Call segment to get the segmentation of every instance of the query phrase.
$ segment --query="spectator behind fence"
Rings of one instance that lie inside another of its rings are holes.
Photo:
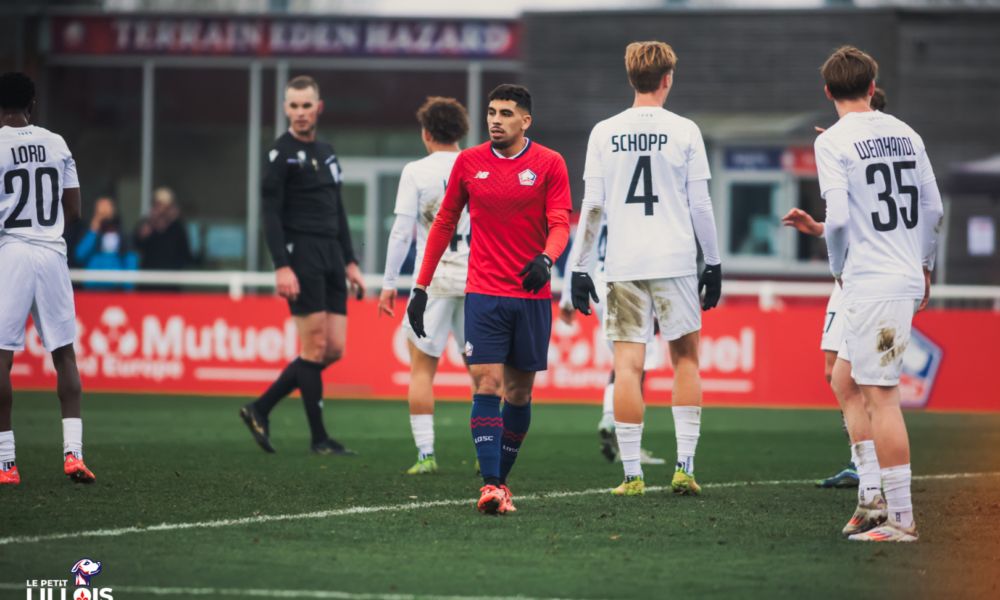
[[[187,230],[183,221],[180,217],[180,209],[176,202],[173,191],[167,187],[159,187],[154,192],[153,206],[147,217],[140,222],[135,231],[134,244],[140,255],[139,268],[143,270],[182,270],[188,268],[193,262]],[[179,291],[179,286],[143,286],[143,289],[155,289],[161,291]]]
[[[76,262],[86,270],[136,270],[138,261],[135,254],[128,251],[114,200],[108,196],[102,196],[97,199],[89,228],[80,236],[73,254]],[[94,282],[85,282],[82,287],[89,289],[133,289],[133,284],[125,284]]]

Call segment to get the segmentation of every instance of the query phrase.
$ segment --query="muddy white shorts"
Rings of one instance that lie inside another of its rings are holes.
[[[607,288],[604,279],[603,271],[597,270],[593,278],[599,298],[599,302],[591,304],[600,325],[603,333],[608,342],[608,346],[613,352],[613,341],[606,335],[604,315],[607,304]],[[664,354],[652,328],[646,343],[644,366],[645,371],[655,370],[664,366]]]
[[[640,343],[647,343],[652,335],[654,327],[654,316],[658,320],[661,338],[671,341],[701,329],[701,307],[698,292],[697,275],[683,277],[617,282],[608,282],[607,287],[607,298],[604,321],[605,330],[609,340]]]
[[[844,340],[838,357],[851,362],[853,380],[860,385],[897,386],[902,368],[903,356],[910,341],[912,319],[921,300],[909,299],[858,302],[846,301],[842,311],[844,316]]]

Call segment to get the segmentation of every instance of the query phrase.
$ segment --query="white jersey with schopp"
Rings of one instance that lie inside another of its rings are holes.
[[[848,195],[848,250],[842,276],[846,296],[852,301],[922,298],[924,293],[921,216],[919,212],[921,186],[933,182],[935,177],[922,139],[910,126],[893,116],[877,111],[848,113],[815,140],[815,151],[820,188],[824,197],[832,190],[845,190]]]
[[[458,153],[438,151],[406,165],[402,171],[394,213],[416,218],[417,243],[416,266],[421,265],[429,231],[437,214],[444,196],[447,182]],[[465,292],[471,236],[471,223],[467,207],[462,214],[451,242],[441,259],[432,282],[427,291],[429,296],[464,296]]]
[[[66,245],[63,238],[64,218],[61,204],[62,190],[79,187],[75,162],[63,137],[38,126],[14,127],[0,127],[0,243],[25,242],[49,248],[66,255]]]
[[[605,267],[607,281],[628,281],[680,277],[697,274],[697,246],[688,201],[687,182],[710,179],[709,162],[700,130],[694,122],[660,107],[633,107],[595,125],[589,139],[583,179],[602,179],[608,230]]]

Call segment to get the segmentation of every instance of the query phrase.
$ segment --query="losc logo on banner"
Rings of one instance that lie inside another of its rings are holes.
[[[73,577],[73,584],[69,586],[69,580],[64,579],[52,580],[27,580],[26,585],[26,600],[114,600],[112,587],[93,587],[91,580],[102,572],[102,563],[89,558],[82,558],[73,565],[70,572]]]
[[[943,349],[913,327],[911,332],[910,342],[903,356],[903,364],[900,382],[901,406],[909,408],[924,408],[927,404],[940,366],[943,358]]]

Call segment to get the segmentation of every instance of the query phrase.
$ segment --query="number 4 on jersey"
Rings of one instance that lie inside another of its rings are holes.
[[[644,204],[645,216],[653,216],[653,204],[658,202],[658,196],[652,193],[651,157],[647,156],[639,156],[633,175],[625,202],[627,204],[639,203]],[[640,178],[642,178],[643,184],[644,195],[640,196],[636,193]]]

